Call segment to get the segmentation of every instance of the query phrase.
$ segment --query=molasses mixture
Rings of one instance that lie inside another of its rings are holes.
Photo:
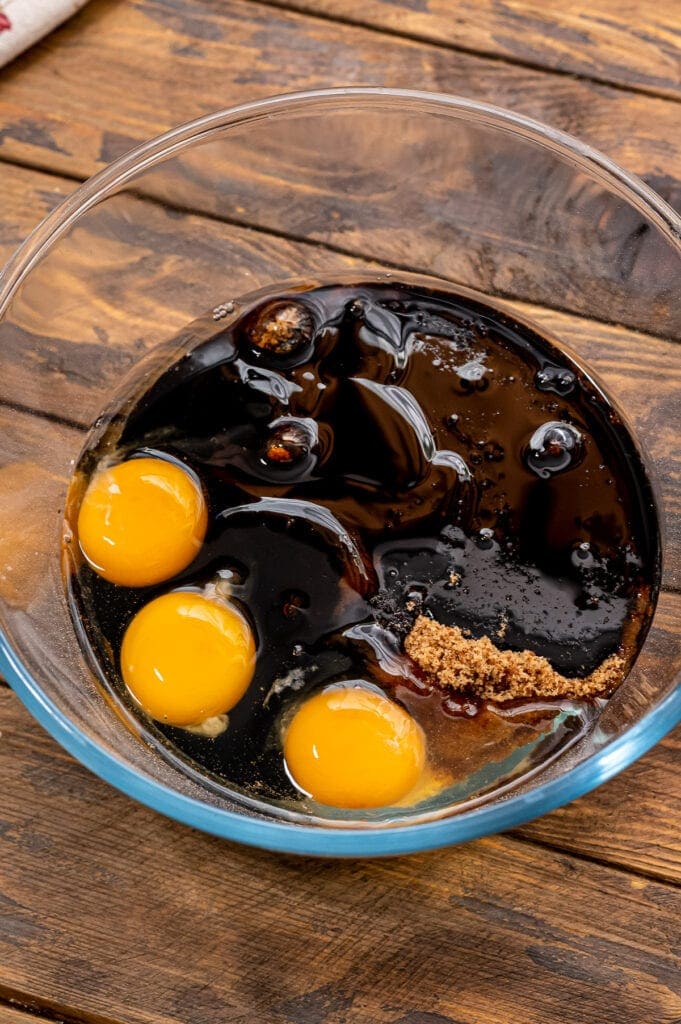
[[[99,679],[138,722],[146,738],[191,772],[247,798],[333,815],[333,808],[363,806],[303,784],[285,745],[297,713],[318,694],[361,689],[368,716],[386,695],[419,731],[407,806],[427,808],[445,792],[449,804],[491,793],[543,763],[579,736],[628,671],[644,638],[657,594],[660,545],[652,491],[636,444],[601,388],[560,347],[514,317],[470,296],[383,280],[260,293],[217,308],[178,338],[172,363],[114,410],[81,458],[70,502],[67,579],[74,618]],[[125,676],[124,639],[133,619],[153,600],[179,591],[233,608],[252,637],[253,662],[228,713],[181,724],[148,706]],[[158,581],[105,573],[79,537],[77,517],[88,485],[108,466],[157,459],[188,477],[205,503],[199,543]],[[316,724],[294,723],[301,743]],[[405,804],[389,788],[380,804]]]

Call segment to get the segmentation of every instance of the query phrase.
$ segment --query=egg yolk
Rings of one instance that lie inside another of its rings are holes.
[[[255,647],[252,632],[243,617],[233,607],[191,592],[171,592],[157,598],[142,608],[132,620],[125,633],[120,657],[123,680],[134,698],[151,717],[173,726],[191,726],[228,711],[236,705],[248,688],[255,668]]]
[[[321,803],[341,808],[369,808],[392,805],[407,795],[418,782],[425,764],[425,739],[421,728],[404,709],[382,694],[357,686],[347,686],[319,692],[304,703],[292,719],[284,739],[284,754],[288,770],[297,787]]]
[[[200,486],[191,475],[177,464],[153,457],[130,460],[100,471],[93,477],[82,500],[78,518],[78,536],[82,553],[94,571],[112,583],[133,587],[147,586],[170,578],[185,568],[196,557],[204,538],[207,525],[207,508]]]

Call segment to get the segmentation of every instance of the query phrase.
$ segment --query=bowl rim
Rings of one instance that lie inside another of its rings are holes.
[[[68,751],[95,774],[138,801],[167,816],[211,834],[250,845],[281,852],[322,856],[364,857],[403,854],[457,844],[514,827],[565,804],[604,783],[647,751],[681,720],[681,681],[656,707],[622,735],[579,764],[530,791],[510,796],[498,804],[484,804],[472,810],[420,824],[386,825],[378,829],[323,827],[253,817],[215,806],[181,793],[137,771],[78,729],[42,689],[23,664],[9,637],[0,631],[0,670],[32,715]],[[417,105],[511,132],[557,152],[608,183],[656,224],[681,255],[681,217],[638,177],[626,171],[608,157],[570,135],[524,115],[462,97],[413,90],[365,87],[345,87],[283,94],[221,110],[184,123],[136,147],[81,184],[39,224],[0,271],[0,317],[17,287],[50,245],[107,192],[174,153],[229,126],[320,104],[329,108],[359,99]]]

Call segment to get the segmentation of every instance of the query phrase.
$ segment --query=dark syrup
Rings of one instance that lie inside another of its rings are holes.
[[[205,777],[256,798],[302,807],[282,764],[281,727],[301,696],[334,681],[360,679],[379,685],[405,704],[427,732],[431,763],[450,784],[450,801],[492,791],[552,756],[584,730],[597,704],[558,701],[497,707],[439,692],[420,678],[401,653],[399,644],[419,612],[490,638],[502,648],[535,650],[567,676],[585,675],[618,649],[632,663],[646,632],[657,594],[660,545],[653,494],[636,444],[602,390],[566,353],[525,324],[474,298],[412,285],[375,282],[262,293],[196,322],[177,342],[184,352],[143,391],[122,402],[82,456],[77,477],[87,479],[101,459],[151,453],[186,463],[199,476],[209,501],[210,523],[203,551],[187,571],[157,587],[134,590],[113,586],[93,573],[74,552],[68,580],[72,612],[101,679],[136,715],[119,677],[118,654],[124,630],[140,606],[167,590],[213,584],[237,601],[254,627],[258,643],[257,670],[248,693],[230,714],[228,730],[213,740],[144,719],[144,733]],[[277,315],[284,332],[270,330]]]

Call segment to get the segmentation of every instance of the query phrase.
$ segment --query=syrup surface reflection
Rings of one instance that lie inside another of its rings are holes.
[[[214,784],[285,807],[313,807],[293,786],[282,758],[282,735],[301,700],[324,686],[361,678],[407,707],[426,734],[429,772],[408,802],[421,810],[489,794],[545,762],[579,736],[598,712],[599,702],[552,701],[493,706],[443,692],[419,676],[400,647],[417,614],[428,614],[510,649],[536,651],[567,677],[587,674],[616,650],[632,661],[645,635],[658,588],[659,541],[653,497],[637,447],[612,406],[585,372],[554,344],[502,312],[468,297],[406,285],[371,282],[357,285],[328,285],[242,300],[217,324],[209,316],[191,325],[182,341],[187,352],[120,408],[83,456],[78,475],[87,479],[101,461],[149,455],[182,462],[201,480],[210,516],[204,546],[191,566],[162,585],[136,589],[108,584],[74,554],[68,580],[72,608],[102,681],[137,717],[119,677],[119,652],[126,627],[141,606],[168,590],[186,588],[228,595],[250,622],[259,648],[254,679],[246,695],[229,714],[227,730],[209,736],[141,719],[147,737]]]

